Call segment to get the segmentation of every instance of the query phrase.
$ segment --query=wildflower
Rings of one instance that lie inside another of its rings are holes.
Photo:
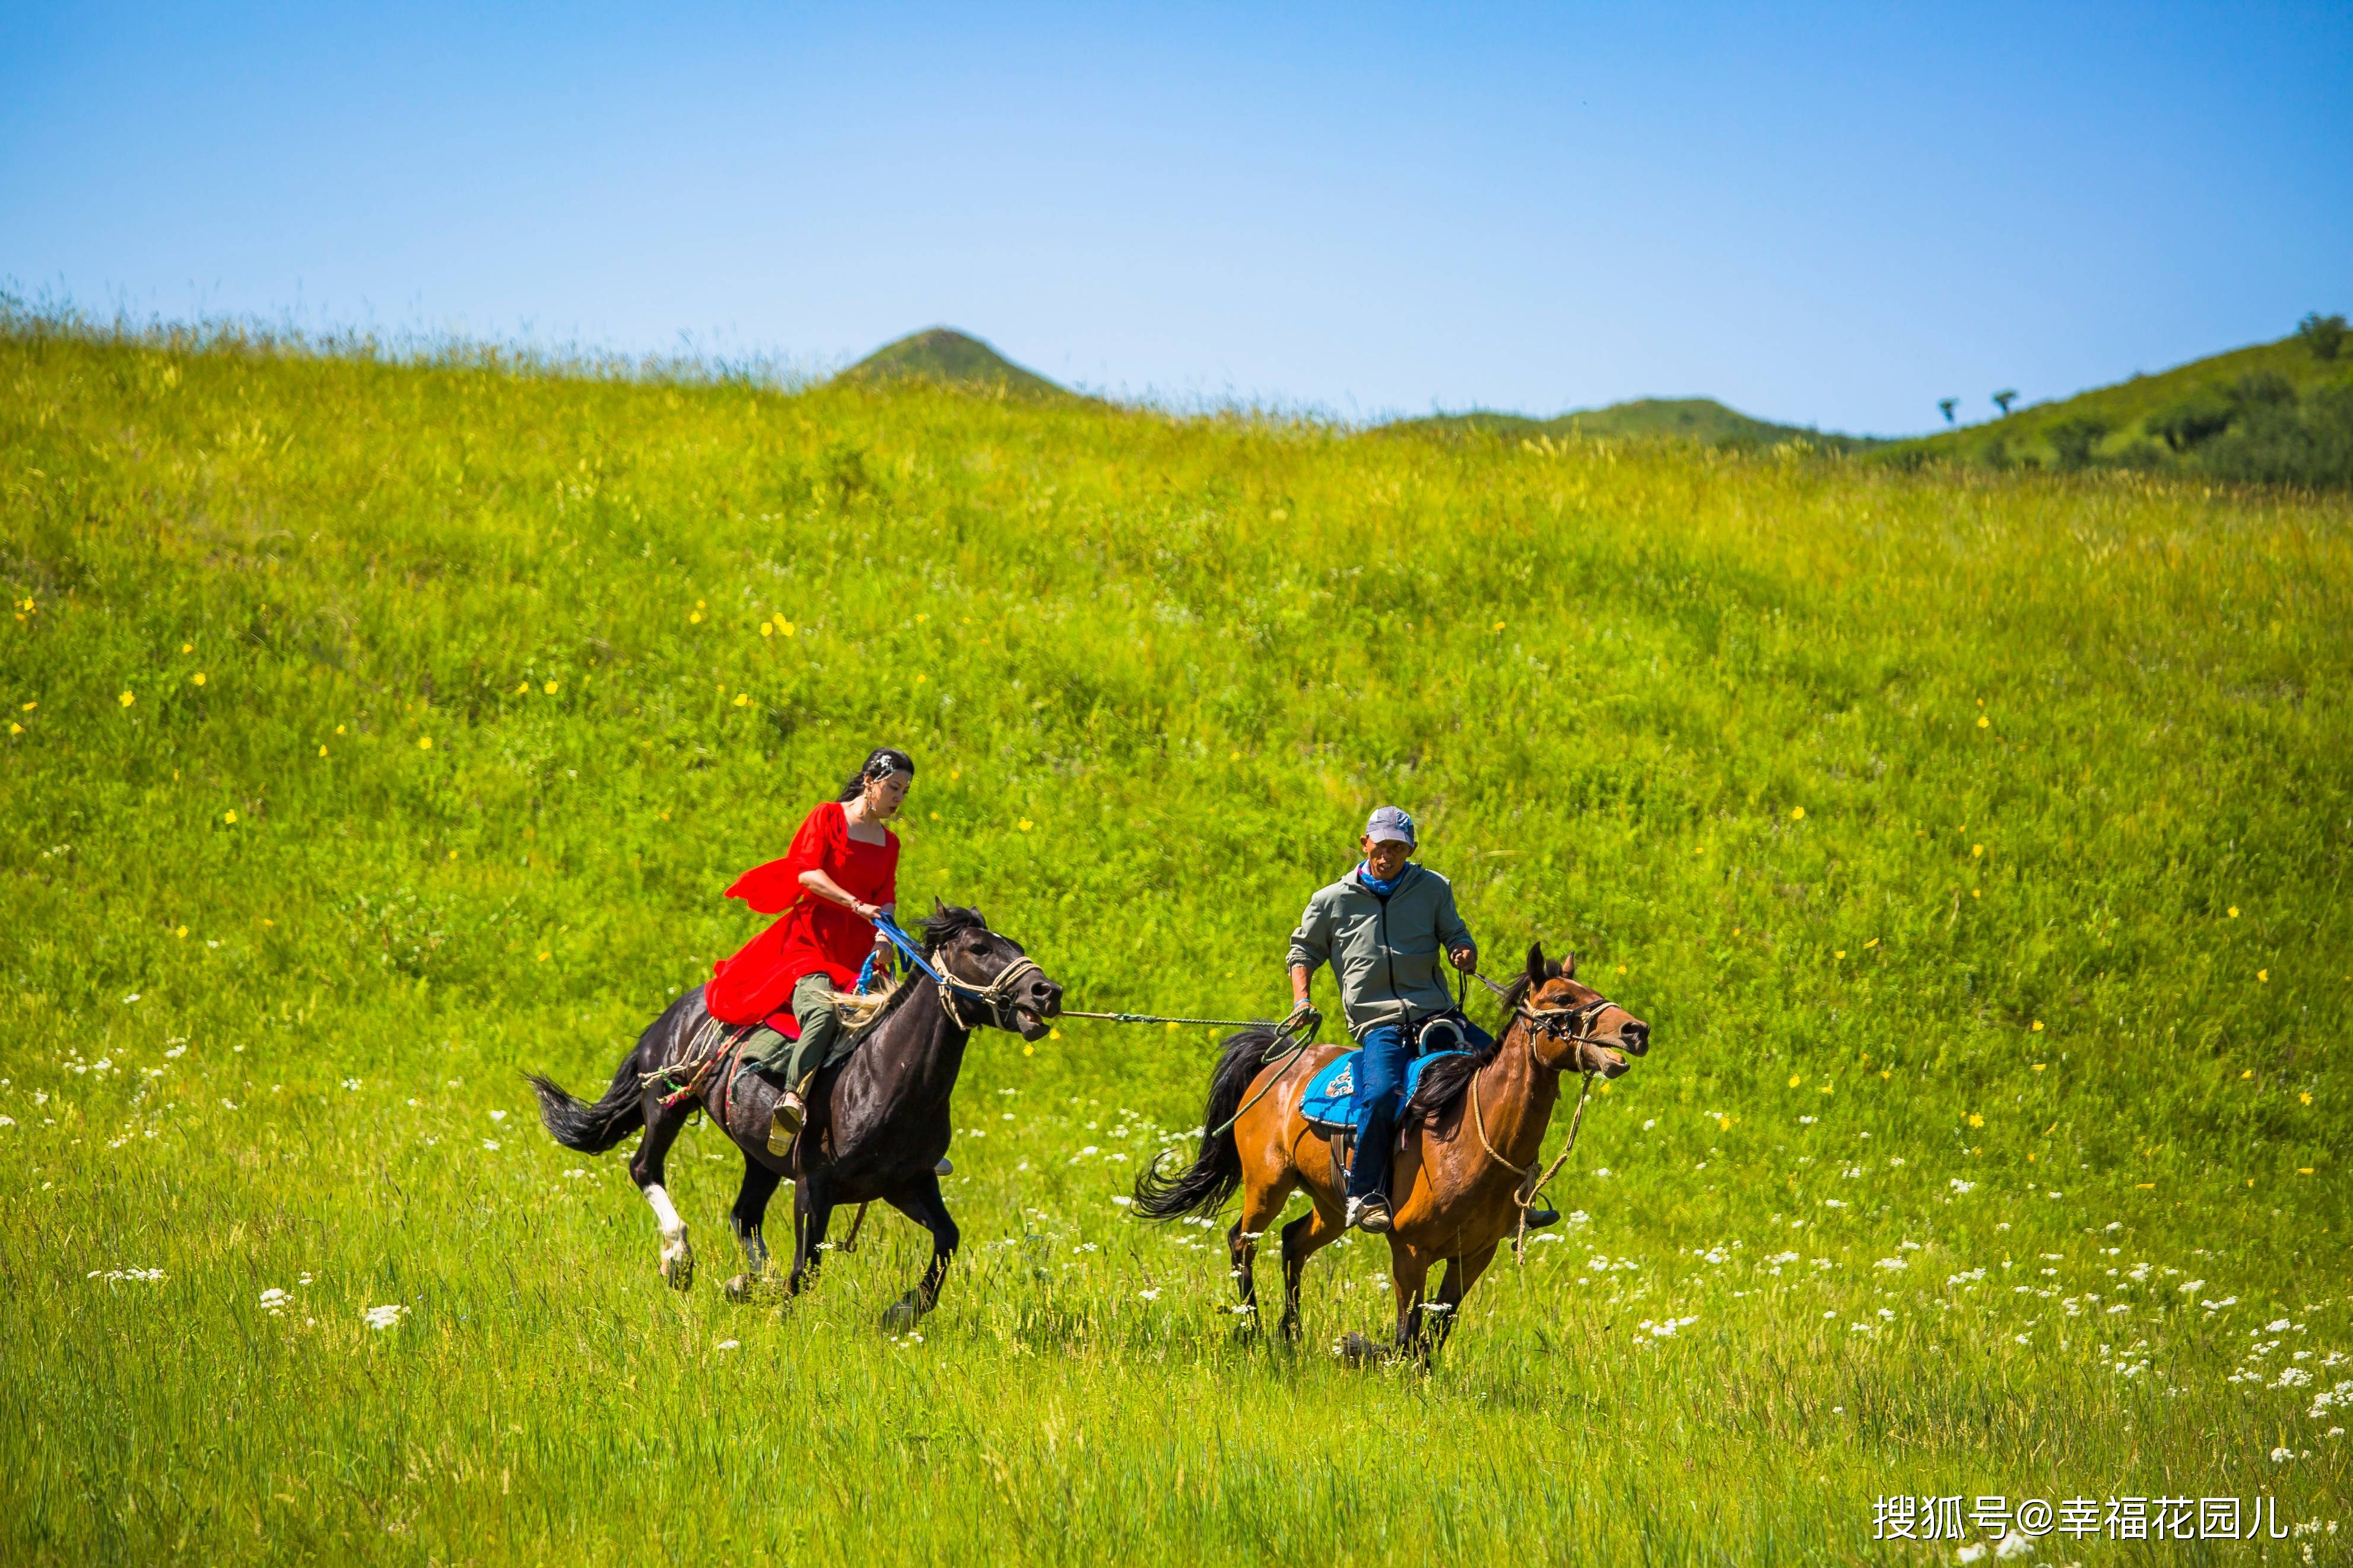
[[[1806,814],[1803,805],[1797,805],[1792,807],[1789,814],[1790,819],[1794,821],[1802,820]]]
[[[1160,1293],[1159,1287],[1139,1290],[1138,1294],[1140,1299],[1146,1301],[1155,1300]]]
[[[397,1325],[409,1310],[407,1306],[400,1304],[390,1304],[368,1308],[363,1315],[369,1327],[380,1331],[388,1330]]]
[[[2257,978],[2259,983],[2268,983],[2268,972],[2267,968],[2257,971]]]
[[[419,750],[429,751],[433,745],[432,738],[428,736],[421,736],[417,742]]]
[[[797,629],[793,622],[779,618],[776,624],[779,634],[787,637],[795,637]]]
[[[491,1152],[497,1152],[501,1146],[496,1140],[482,1140],[482,1146],[485,1151]]]
[[[1984,1124],[1982,1114],[1976,1112],[1971,1112],[1967,1119],[1968,1125],[1973,1128],[1981,1128]]]
[[[740,1348],[740,1341],[731,1339],[718,1342],[713,1348],[718,1351],[729,1351]]]
[[[2228,918],[2234,919],[2238,918],[2240,911],[2237,905],[2229,906],[2227,912]]]
[[[557,694],[560,689],[560,683],[553,679],[545,681],[543,688],[544,694],[552,696]]]
[[[1788,1079],[1788,1087],[1793,1088],[1799,1087],[1802,1081],[1802,1075],[1793,1073]]]
[[[1984,846],[1980,843],[1972,845],[1971,855],[1973,858],[1981,858],[1984,852]]]
[[[738,708],[744,708],[749,706],[749,699],[746,693],[739,692],[735,696],[731,706]]]
[[[489,1118],[495,1122],[502,1121],[508,1113],[503,1110],[494,1109],[488,1111]]]
[[[227,825],[235,825],[238,819],[237,813],[232,808],[224,813],[224,823]]]
[[[272,1314],[282,1314],[292,1300],[288,1292],[280,1288],[269,1288],[260,1292],[259,1303],[262,1310]]]
[[[1984,715],[1979,715],[1977,721],[1977,727],[1983,729],[1989,727],[1989,718]]]
[[[127,689],[119,694],[118,702],[122,708],[129,709],[135,701],[135,694],[132,691]]]
[[[192,680],[193,684],[198,687],[202,687],[206,684],[206,676],[205,672],[199,671],[193,674]]]
[[[1030,831],[1033,826],[1032,819],[1026,818],[1019,819],[1018,826],[1019,830],[1025,832]]]
[[[2043,1024],[2039,1018],[2031,1022],[2031,1032],[2042,1032],[2044,1027]],[[2042,1064],[2037,1064],[2037,1069],[2039,1071]]]

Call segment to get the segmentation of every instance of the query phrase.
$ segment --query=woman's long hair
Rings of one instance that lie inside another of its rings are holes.
[[[916,766],[909,754],[896,748],[878,747],[869,753],[858,769],[848,780],[837,796],[837,803],[847,803],[859,798],[869,782],[902,773],[913,776]]]

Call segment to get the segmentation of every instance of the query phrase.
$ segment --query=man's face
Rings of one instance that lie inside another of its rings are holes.
[[[1398,874],[1413,854],[1413,846],[1394,840],[1375,841],[1366,837],[1360,840],[1365,864],[1375,879],[1386,881]]]

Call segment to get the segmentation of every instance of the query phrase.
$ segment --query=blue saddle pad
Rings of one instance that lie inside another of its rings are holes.
[[[1356,1070],[1363,1051],[1350,1050],[1325,1066],[1312,1079],[1302,1102],[1302,1114],[1310,1123],[1327,1130],[1352,1128],[1356,1123],[1355,1089]],[[1437,1060],[1463,1052],[1448,1051],[1428,1053],[1412,1059],[1407,1067],[1402,1100],[1409,1100],[1426,1069]]]

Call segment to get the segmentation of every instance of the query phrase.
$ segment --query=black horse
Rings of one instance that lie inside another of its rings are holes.
[[[934,1306],[960,1234],[944,1204],[935,1171],[952,1140],[951,1099],[972,1027],[985,1024],[1039,1038],[1060,1007],[1061,989],[975,910],[935,904],[935,915],[922,926],[922,946],[946,984],[918,975],[898,987],[857,1033],[855,1049],[815,1078],[805,1128],[785,1158],[766,1150],[772,1110],[783,1089],[761,1073],[741,1071],[730,1053],[712,1054],[726,1034],[705,1009],[700,986],[681,998],[645,1031],[597,1103],[584,1105],[543,1075],[532,1075],[546,1129],[563,1146],[588,1153],[603,1153],[641,1125],[646,1130],[629,1170],[656,1215],[662,1235],[660,1273],[678,1290],[691,1288],[694,1263],[686,1228],[663,1184],[665,1156],[695,1110],[704,1110],[744,1152],[746,1169],[730,1219],[746,1257],[747,1273],[729,1282],[728,1294],[741,1300],[766,1268],[763,1215],[780,1179],[794,1180],[796,1246],[786,1289],[796,1295],[811,1282],[834,1208],[883,1200],[931,1232],[935,1250],[923,1278],[884,1315],[886,1329],[909,1328]]]

